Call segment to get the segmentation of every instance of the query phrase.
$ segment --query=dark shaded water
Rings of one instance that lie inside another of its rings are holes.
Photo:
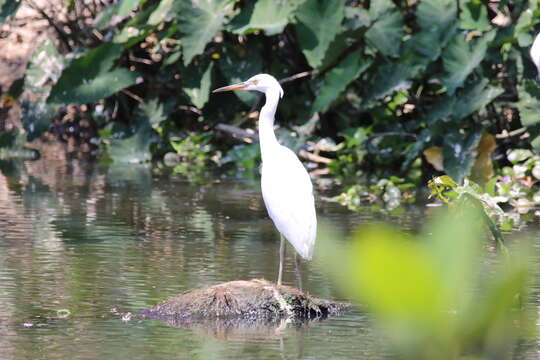
[[[385,348],[376,337],[363,314],[358,312],[299,327],[284,323],[274,328],[239,329],[215,328],[178,329],[156,321],[133,319],[123,322],[126,312],[149,306],[186,290],[231,280],[258,278],[276,279],[279,238],[265,211],[257,181],[220,180],[204,185],[196,185],[171,175],[157,174],[145,166],[125,166],[103,167],[80,163],[61,164],[38,161],[25,163],[2,163],[0,178],[0,359],[289,359],[320,359],[383,358]],[[325,219],[346,231],[357,225],[373,221],[375,215],[368,213],[353,214],[336,204],[318,202],[319,219]],[[319,268],[311,264],[303,264],[304,287],[313,295],[330,298],[342,298]],[[419,209],[391,219],[405,228],[416,227],[423,215]],[[284,282],[294,284],[295,278],[292,253],[289,249]],[[539,355],[535,344],[528,344],[521,355],[532,359]],[[64,317],[61,309],[67,309],[72,313]]]

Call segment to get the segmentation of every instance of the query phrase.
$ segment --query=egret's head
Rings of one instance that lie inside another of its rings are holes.
[[[278,92],[280,97],[282,97],[284,92],[281,86],[277,80],[273,76],[266,74],[259,74],[254,76],[243,82],[231,85],[213,90],[213,93],[218,92],[228,91],[241,89],[251,91],[259,91],[265,93],[274,90]]]

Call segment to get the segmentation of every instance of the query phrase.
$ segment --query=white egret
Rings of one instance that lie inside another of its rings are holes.
[[[277,284],[281,286],[285,253],[285,238],[292,244],[296,251],[302,258],[310,260],[312,256],[316,237],[316,230],[317,224],[312,185],[309,175],[295,153],[288,148],[279,144],[274,133],[274,118],[279,100],[285,94],[279,83],[273,76],[266,74],[258,74],[243,82],[216,89],[212,92],[221,92],[241,89],[251,91],[258,91],[265,94],[266,102],[260,111],[258,128],[262,161],[261,188],[265,205],[269,215],[281,235],[280,250],[280,260]],[[298,261],[296,255],[294,260]]]
[[[530,55],[532,59],[534,64],[536,65],[538,73],[538,77],[540,78],[540,33],[538,34],[537,34],[533,43],[530,50]]]

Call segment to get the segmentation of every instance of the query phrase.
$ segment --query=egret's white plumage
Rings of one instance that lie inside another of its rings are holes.
[[[293,246],[299,255],[306,259],[312,258],[316,235],[317,224],[312,185],[309,175],[295,153],[286,147],[279,144],[275,136],[273,127],[275,114],[279,100],[283,95],[283,91],[278,81],[269,74],[258,74],[244,82],[217,89],[213,92],[227,91],[239,89],[259,91],[265,94],[266,102],[260,112],[259,121],[259,133],[262,163],[261,189],[266,208],[277,229]],[[280,269],[284,260],[280,259]],[[281,280],[281,275],[278,279],[279,284]]]
[[[533,61],[537,68],[539,79],[540,77],[540,33],[538,34],[537,34],[533,43],[530,50],[530,55]]]

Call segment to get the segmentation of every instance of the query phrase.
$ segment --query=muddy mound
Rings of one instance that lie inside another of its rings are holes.
[[[266,280],[255,279],[248,281],[234,281],[216,285],[210,287],[188,291],[158,304],[150,308],[141,310],[141,314],[147,317],[168,321],[183,322],[206,321],[212,319],[218,319],[226,321],[251,321],[258,322],[267,320],[292,319],[302,320],[307,319],[316,319],[339,314],[350,309],[351,305],[347,303],[336,302],[312,297],[298,289],[288,286],[278,286]]]

